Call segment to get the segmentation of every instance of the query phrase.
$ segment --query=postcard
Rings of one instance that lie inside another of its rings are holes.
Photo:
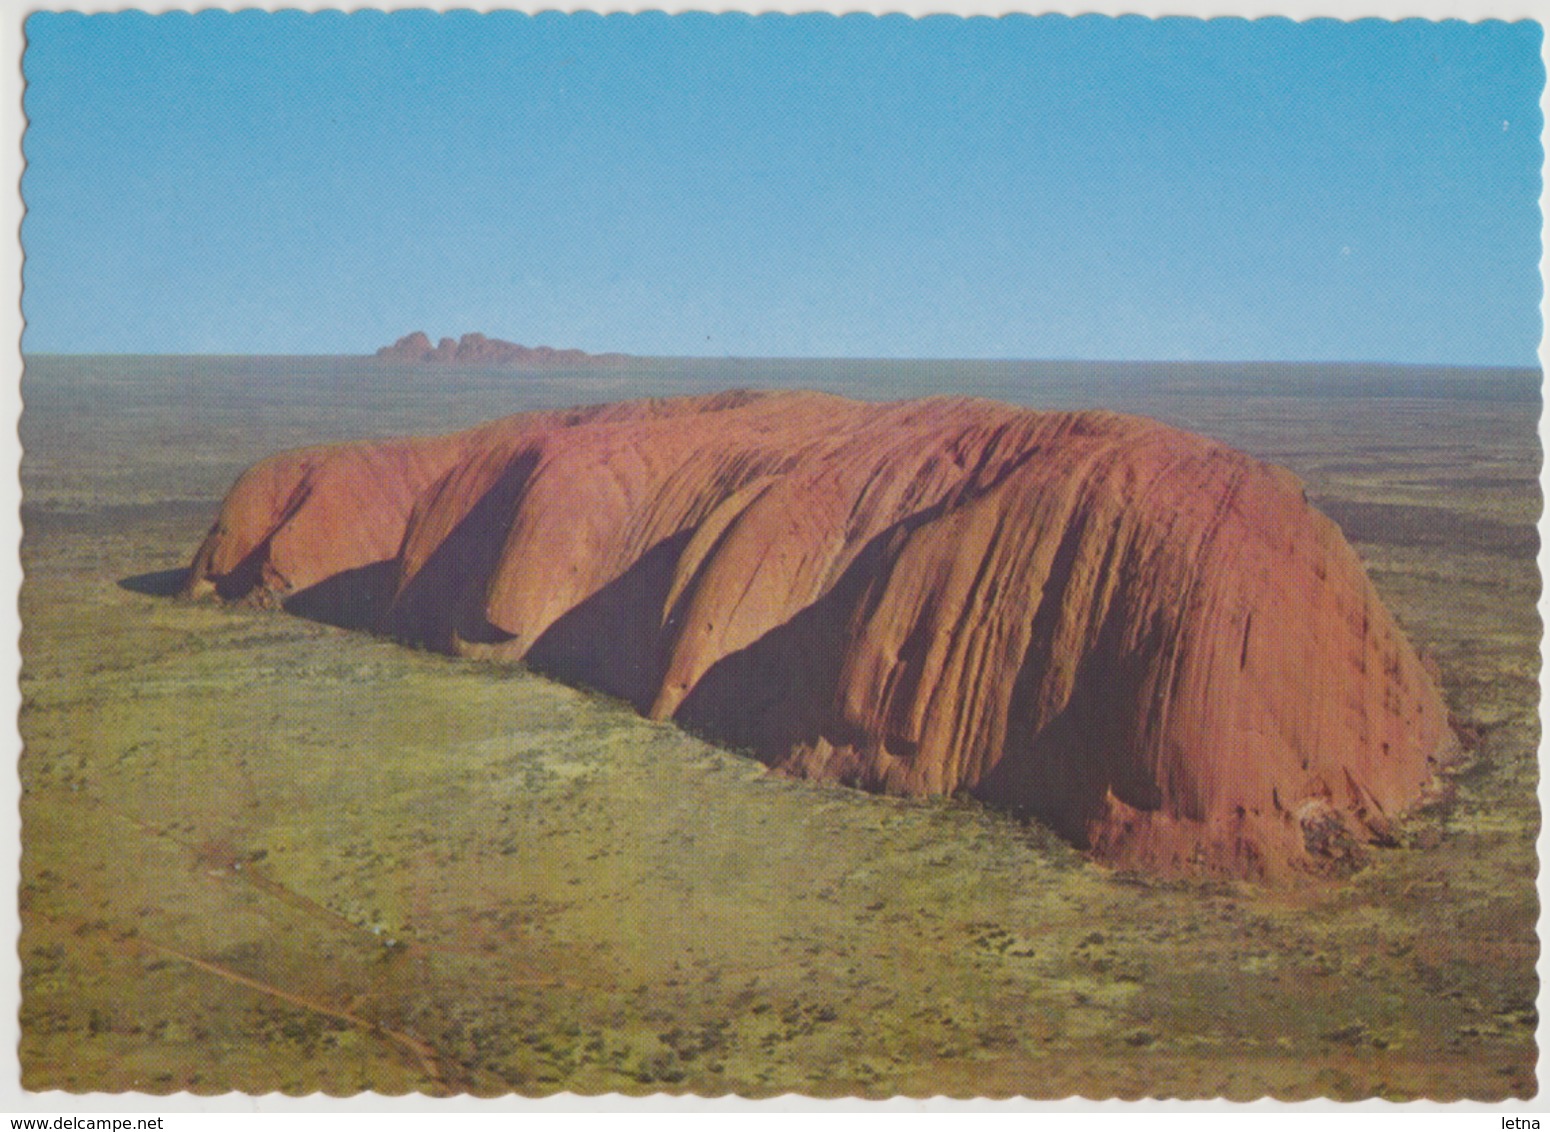
[[[28,1105],[72,1097],[724,1097],[1524,1101],[1537,1095],[1540,676],[1542,36],[1536,21],[699,13],[47,10],[26,15],[20,496],[19,1083]]]

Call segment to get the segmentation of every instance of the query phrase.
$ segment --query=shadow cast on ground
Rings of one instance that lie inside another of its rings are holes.
[[[182,588],[188,577],[189,571],[187,566],[173,569],[149,572],[119,579],[117,585],[124,590],[149,596],[168,597],[176,596]]]

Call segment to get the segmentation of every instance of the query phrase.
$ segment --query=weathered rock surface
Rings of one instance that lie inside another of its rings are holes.
[[[577,349],[556,349],[546,346],[529,347],[477,333],[464,334],[458,341],[446,336],[433,346],[425,332],[417,331],[399,339],[392,345],[379,348],[375,356],[380,360],[400,363],[511,366],[567,366],[615,364],[626,359],[624,354],[593,355]]]
[[[1392,821],[1426,792],[1453,739],[1437,686],[1382,604],[1338,527],[1309,506],[1295,476],[1221,445],[1147,420],[1104,412],[1042,413],[961,398],[873,405],[812,393],[733,394],[519,415],[451,436],[331,446],[281,454],[254,467],[237,482],[191,567],[189,590],[288,607],[458,654],[519,658],[562,679],[590,685],[756,755],[781,772],[905,795],[963,793],[1039,818],[1103,861],[1131,867],[1272,877],[1342,868],[1393,835]]]

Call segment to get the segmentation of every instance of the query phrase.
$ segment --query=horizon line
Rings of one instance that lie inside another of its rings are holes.
[[[1374,366],[1415,369],[1514,370],[1545,372],[1540,360],[1529,363],[1493,362],[1409,361],[1357,358],[1244,358],[1214,359],[986,356],[921,355],[917,356],[841,355],[635,354],[611,350],[594,353],[583,351],[592,359],[618,359],[632,361],[953,363],[1093,365],[1240,366],[1324,366],[1347,367]],[[332,352],[307,353],[287,352],[245,352],[21,350],[21,358],[107,358],[329,359],[379,361],[385,366],[408,368],[527,369],[586,369],[585,364],[536,365],[516,363],[435,363],[379,359],[375,351],[364,353]]]

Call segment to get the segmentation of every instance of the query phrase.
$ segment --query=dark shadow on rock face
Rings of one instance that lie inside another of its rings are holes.
[[[396,561],[388,559],[338,573],[287,598],[283,606],[287,612],[307,619],[347,629],[369,630],[375,628],[391,599],[396,578]]]
[[[537,452],[526,452],[516,458],[435,549],[384,612],[381,628],[407,642],[448,650],[455,638],[476,643],[496,643],[509,637],[484,617],[484,594],[498,563],[513,519],[538,460]]]
[[[224,601],[236,601],[262,589],[262,569],[269,555],[272,534],[254,547],[238,565],[226,575],[211,575],[217,596]]]
[[[842,733],[843,721],[837,719],[834,701],[852,623],[869,614],[868,593],[874,598],[885,588],[873,584],[887,574],[911,532],[943,511],[940,504],[908,517],[874,536],[860,551],[826,595],[747,646],[720,659],[706,671],[684,699],[673,718],[683,726],[715,742],[748,751],[767,764],[778,764],[795,749],[810,747],[821,737],[836,747],[864,742],[864,736]],[[866,785],[843,779],[846,785]]]
[[[189,570],[186,566],[175,569],[149,572],[120,579],[116,584],[122,589],[139,594],[161,597],[175,597],[182,589],[188,577]]]
[[[1081,848],[1087,848],[1088,824],[1103,814],[1108,793],[1141,811],[1158,809],[1163,796],[1149,769],[1124,754],[1137,749],[1132,706],[1143,703],[1156,658],[1173,646],[1177,626],[1154,618],[1140,648],[1124,640],[1131,602],[1123,582],[1113,596],[1094,643],[1080,660],[1067,700],[1050,715],[1041,710],[1038,691],[1055,659],[1057,627],[1083,541],[1093,535],[1085,514],[1070,522],[1052,562],[1027,649],[1013,684],[1002,757],[968,793],[983,802],[1044,823]],[[1117,549],[1111,544],[1104,557],[1113,562]]]
[[[526,656],[528,666],[563,683],[584,685],[629,701],[640,713],[648,712],[661,682],[663,629],[661,619],[679,559],[695,532],[688,528],[650,548],[626,572],[565,613],[543,632]]]
[[[835,590],[749,645],[720,659],[703,674],[673,716],[680,725],[717,743],[753,753],[761,762],[775,764],[797,747],[811,746],[833,722],[833,693],[843,655],[844,631],[850,612],[846,598]]]

